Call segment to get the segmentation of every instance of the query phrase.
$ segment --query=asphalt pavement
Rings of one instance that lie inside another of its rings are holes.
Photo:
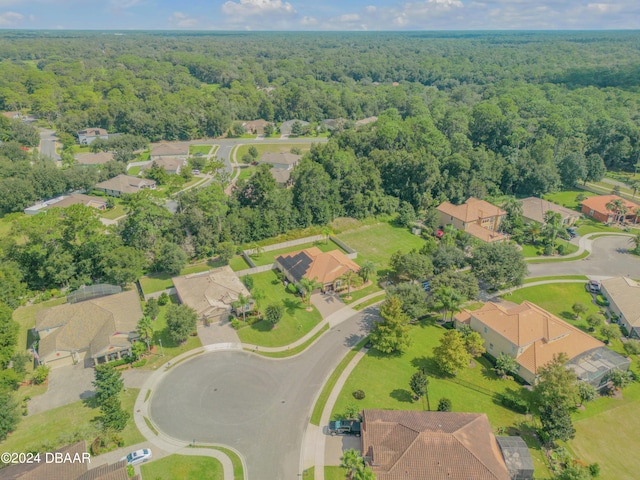
[[[55,146],[57,138],[54,130],[47,129],[39,127],[38,129],[40,134],[40,152],[41,154],[50,158],[53,160],[57,161],[61,159],[60,155],[57,154]]]

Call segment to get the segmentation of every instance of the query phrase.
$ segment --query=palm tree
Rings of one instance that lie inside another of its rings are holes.
[[[372,261],[368,260],[364,262],[360,269],[359,273],[363,280],[366,282],[368,281],[371,274],[375,273],[375,265]]]
[[[249,300],[249,297],[245,297],[241,292],[240,294],[239,292],[237,301],[232,303],[232,305],[236,311],[241,308],[242,310],[243,317],[243,321],[246,321],[246,306]]]
[[[434,303],[436,308],[443,311],[443,320],[446,321],[448,312],[452,312],[451,319],[455,313],[460,310],[460,306],[463,301],[463,297],[451,287],[440,287],[433,292]]]
[[[504,203],[503,202],[502,208],[507,212],[510,217],[516,217],[521,216],[523,212],[522,209],[522,204],[514,197],[508,197]]]
[[[634,249],[632,251],[635,253],[640,253],[640,233],[635,233],[629,240],[629,244],[630,242],[633,246],[634,244]]]
[[[607,210],[613,212],[615,215],[615,223],[617,223],[621,220],[619,219],[624,217],[629,210],[622,199],[616,199],[618,200],[613,200],[607,203],[605,206]]]
[[[327,226],[324,226],[322,230],[322,234],[325,238],[324,239],[324,243],[327,244],[328,244],[330,236],[333,234],[331,227]]]
[[[562,217],[560,213],[555,213],[551,211],[546,212],[544,217],[545,221],[545,228],[544,226],[545,233],[551,237],[551,244],[554,249],[556,240],[558,234],[562,228]]]
[[[367,467],[362,465],[357,467],[355,472],[351,479],[355,480],[376,480],[376,477],[373,471]]]
[[[311,279],[304,277],[299,282],[301,288],[304,301],[307,305],[307,311],[311,311],[310,301],[312,292],[323,285],[317,281],[317,278]]]
[[[348,477],[353,479],[353,475],[357,468],[363,464],[362,458],[357,450],[353,449],[347,449],[344,453],[341,459],[341,467],[342,467],[348,470]]]
[[[537,239],[540,234],[542,230],[542,225],[538,222],[534,221],[529,224],[528,231],[528,232],[531,237],[531,241],[534,245],[537,241]]]
[[[636,192],[637,193],[640,189],[640,180],[636,180],[630,184],[630,187],[633,193],[633,198],[635,199]]]
[[[351,299],[350,293],[351,289],[351,285],[353,281],[356,274],[353,270],[348,270],[342,277],[342,278],[347,284],[348,291],[347,294],[346,299],[349,300]]]
[[[152,321],[150,317],[143,316],[138,323],[136,329],[137,334],[145,341],[148,351],[150,348],[150,340],[153,336],[154,332]]]

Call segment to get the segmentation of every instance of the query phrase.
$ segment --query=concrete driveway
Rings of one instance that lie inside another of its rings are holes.
[[[529,277],[573,275],[586,275],[590,277],[598,277],[629,276],[633,278],[640,278],[640,257],[635,256],[628,253],[630,237],[622,236],[607,236],[597,238],[592,241],[592,253],[587,257],[581,260],[532,264],[528,265]]]
[[[346,306],[338,294],[328,294],[318,293],[311,296],[311,302],[319,311],[323,319],[325,319],[334,313],[340,310]]]
[[[247,352],[233,351],[212,352],[199,355],[174,367],[154,389],[150,402],[150,413],[154,422],[164,433],[180,440],[226,444],[240,451],[246,457],[248,478],[260,480],[295,479],[301,473],[300,451],[314,398],[328,376],[351,347],[364,337],[377,313],[376,309],[370,308],[358,313],[326,333],[309,349],[295,358],[283,359],[271,359]]]
[[[325,466],[341,466],[341,461],[344,451],[351,449],[357,450],[358,452],[362,452],[362,438],[353,436],[346,435],[344,436],[328,436],[325,441]]]
[[[48,386],[47,392],[41,395],[32,398],[29,403],[28,410],[30,415],[42,412],[87,398],[92,397],[95,393],[93,389],[92,383],[94,379],[94,372],[93,368],[85,368],[82,364],[69,366],[52,369],[49,375]]]

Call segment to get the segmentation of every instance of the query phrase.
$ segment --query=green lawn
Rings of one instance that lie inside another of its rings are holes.
[[[313,336],[303,343],[298,346],[294,348],[279,352],[267,352],[257,351],[254,352],[267,357],[274,358],[284,358],[292,356],[298,354],[306,349],[314,342],[324,333],[330,328],[328,324],[325,324],[321,329],[316,332]]]
[[[580,283],[555,283],[522,288],[502,297],[507,300],[520,304],[522,301],[527,300],[554,314],[560,318],[586,331],[589,329],[584,319],[590,314],[599,312],[600,307],[592,303],[592,296],[587,292],[584,284]],[[571,308],[575,302],[581,302],[588,306],[590,310],[581,316],[581,320],[575,320]]]
[[[325,480],[345,480],[347,477],[347,470],[341,467],[337,466],[324,466],[324,476]]]
[[[20,307],[13,312],[13,319],[20,324],[20,329],[17,344],[18,350],[23,350],[29,348],[31,345],[32,339],[29,331],[35,326],[36,313],[40,310],[65,303],[67,297],[61,297],[44,302],[35,304],[30,306],[24,306]]]
[[[618,233],[623,231],[618,228],[606,225],[601,222],[589,218],[580,221],[577,230],[579,235],[585,235],[589,233],[600,233],[613,232]]]
[[[494,430],[500,427],[511,427],[528,421],[527,417],[505,408],[497,403],[496,396],[508,390],[518,392],[524,396],[529,396],[528,392],[516,382],[497,378],[487,359],[481,358],[475,360],[475,367],[463,370],[454,378],[443,378],[430,354],[432,350],[446,330],[429,322],[425,322],[411,327],[410,333],[412,344],[402,356],[384,355],[372,348],[359,363],[349,377],[337,400],[332,413],[332,418],[344,412],[348,404],[352,403],[362,408],[409,410],[426,410],[426,402],[413,402],[409,384],[410,378],[417,369],[425,369],[429,377],[429,397],[432,410],[436,407],[439,399],[443,397],[451,399],[453,404],[453,411],[486,413]],[[546,478],[548,474],[540,449],[533,437],[523,433],[523,437],[530,447],[536,470],[536,478]],[[354,400],[352,392],[361,389],[367,394],[364,400]]]
[[[165,273],[161,273],[159,274],[149,274],[140,278],[140,282],[144,293],[147,294],[156,292],[171,288],[173,287],[172,276]],[[211,261],[194,265],[189,265],[180,271],[180,275],[185,275],[202,272],[218,267],[222,266],[221,262]]]
[[[256,166],[243,166],[245,167],[240,167],[240,172],[238,176],[236,181],[244,180],[250,178],[256,170]]]
[[[251,267],[247,264],[242,255],[237,255],[230,259],[229,264],[233,271],[237,271],[244,270],[249,268]]]
[[[136,159],[136,162],[145,162],[149,160],[150,158],[150,150],[146,150],[141,153],[140,153]]]
[[[116,205],[111,209],[104,212],[99,215],[102,217],[108,219],[115,219],[121,217],[126,214],[125,206],[120,203],[116,201]]]
[[[5,451],[25,452],[33,449],[41,451],[51,451],[62,446],[84,438],[90,444],[99,433],[92,420],[100,415],[99,409],[90,401],[79,401],[44,412],[23,418],[14,432],[9,435],[7,439],[0,444],[0,450]],[[121,435],[126,446],[139,443],[145,440],[136,427],[131,417]],[[121,394],[122,407],[125,411],[132,412],[139,390],[131,388]],[[111,449],[118,448],[112,444]]]
[[[311,149],[309,144],[285,143],[259,143],[261,144],[254,143],[250,144],[238,145],[235,156],[239,164],[242,160],[243,155],[248,154],[249,149],[251,146],[255,146],[258,152],[258,160],[264,153],[271,152],[279,153],[282,152],[289,153],[292,148],[299,148],[303,154]]]
[[[253,275],[254,289],[259,289],[264,295],[260,309],[271,303],[279,302],[283,304],[285,308],[284,316],[273,330],[271,324],[265,321],[261,321],[253,325],[239,329],[238,334],[242,342],[261,346],[272,347],[287,345],[302,337],[312,329],[322,319],[315,306],[311,312],[306,312],[306,306],[299,296],[286,292],[284,285],[278,278],[273,270]]]
[[[596,196],[598,194],[584,190],[569,190],[567,191],[563,191],[551,194],[544,195],[544,199],[571,209],[580,210],[580,202],[576,201],[576,197],[581,194],[586,197]]]
[[[574,261],[579,260],[585,258],[591,253],[585,249],[581,254],[572,257],[560,256],[540,258],[538,259],[527,260],[528,263],[550,263],[570,261]]]
[[[132,176],[137,176],[140,172],[142,168],[142,166],[131,166],[127,171],[127,175]]]
[[[206,448],[220,451],[226,454],[231,460],[233,467],[233,472],[234,480],[244,480],[244,474],[242,462],[239,456],[232,450],[223,447],[203,446],[196,446],[192,448]]]
[[[393,253],[399,250],[406,253],[415,248],[419,249],[424,245],[424,241],[421,237],[414,235],[407,229],[403,227],[397,227],[387,222],[381,222],[371,225],[366,225],[356,229],[336,235],[341,240],[358,252],[358,257],[355,261],[361,265],[368,260],[372,261],[375,265],[379,273],[388,267],[389,260]]]
[[[274,264],[276,257],[283,254],[297,251],[313,247],[316,247],[324,252],[335,250],[342,250],[339,246],[330,240],[328,242],[322,241],[318,241],[285,248],[276,250],[262,252],[259,256],[255,254],[250,256],[253,262],[258,266]]]
[[[540,245],[524,244],[522,247],[522,251],[525,258],[538,256],[543,255],[544,246]],[[567,255],[578,251],[578,246],[571,243],[563,239],[558,239],[557,242],[558,246],[563,245],[565,249],[565,254]]]
[[[351,291],[351,300],[346,300],[347,292],[340,295],[345,304],[350,304],[373,293],[380,292],[383,290],[376,281],[370,285],[355,291]]]
[[[212,145],[190,145],[189,148],[189,153],[190,155],[194,155],[198,153],[202,153],[204,155],[208,155],[212,148]]]
[[[156,480],[195,479],[223,480],[223,468],[221,463],[216,458],[209,457],[186,456],[175,454],[141,465],[141,471],[143,478],[147,479]]]
[[[586,284],[588,277],[581,275],[567,275],[565,276],[552,276],[534,277],[525,279],[523,283],[525,284],[530,283],[549,280],[584,280]]]

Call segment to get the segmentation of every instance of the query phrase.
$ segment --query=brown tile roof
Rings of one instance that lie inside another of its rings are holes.
[[[104,164],[109,161],[113,160],[113,153],[109,152],[98,152],[96,153],[84,153],[76,155],[76,159],[79,164],[89,165]]]
[[[610,202],[618,200],[622,200],[623,203],[629,210],[627,214],[631,214],[635,213],[637,209],[640,209],[640,205],[627,200],[616,195],[605,195],[601,196],[593,196],[586,199],[582,202],[582,206],[587,206],[589,209],[606,215],[613,212],[607,209],[606,205]]]
[[[23,464],[18,464],[7,467],[0,470],[0,477],[5,480],[75,480],[82,476],[88,469],[89,464],[84,462],[76,462],[46,463],[43,458],[41,463]],[[82,458],[83,453],[87,452],[85,440],[71,445],[64,446],[53,452],[58,452],[64,455],[69,454],[73,458],[78,455]]]
[[[535,374],[539,368],[552,360],[554,355],[564,353],[571,359],[589,350],[603,346],[604,344],[581,330],[560,319],[549,312],[530,302],[525,301],[521,304],[511,307],[506,307],[489,301],[479,309],[470,313],[474,318],[506,339],[516,347],[526,349],[515,358],[523,367]]]
[[[153,146],[150,155],[153,156],[174,156],[183,155],[187,156],[189,153],[189,145],[182,143],[167,143],[163,142]]]
[[[561,214],[563,218],[579,217],[580,213],[540,198],[534,197],[530,197],[520,201],[522,205],[523,217],[542,223],[543,223],[546,212],[550,211]]]
[[[245,131],[251,131],[257,129],[264,129],[264,127],[270,122],[266,122],[268,121],[261,119],[257,119],[259,120],[248,121],[243,123],[242,126],[244,127]]]
[[[167,171],[178,171],[178,169],[188,164],[185,158],[173,158],[165,157],[156,159],[144,166],[143,170],[151,169],[154,163]]]
[[[136,193],[142,188],[156,184],[155,180],[144,179],[132,176],[122,174],[98,184],[97,183],[96,188],[100,189],[117,191],[123,193]]]
[[[278,184],[286,184],[290,179],[291,174],[291,170],[284,168],[270,168],[270,172],[272,176]]]
[[[479,225],[474,223],[465,226],[465,231],[471,235],[485,242],[489,243],[508,240],[510,238],[508,234],[506,234],[490,230]]]
[[[613,301],[629,324],[635,327],[640,327],[640,283],[625,277],[617,277],[608,279],[601,282],[609,300]]]
[[[275,164],[279,164],[294,165],[298,163],[302,157],[302,155],[300,155],[284,152],[266,152],[260,157],[259,162],[264,163]]]
[[[310,279],[315,279],[323,284],[332,283],[350,270],[357,272],[360,270],[360,266],[350,259],[341,250],[333,250],[329,252],[322,252],[318,247],[312,247],[307,249],[295,252],[284,254],[276,257],[276,261],[282,265],[296,277],[297,282],[303,277]]]
[[[483,200],[471,197],[460,205],[455,205],[449,202],[444,202],[436,208],[437,210],[454,217],[455,218],[464,222],[473,222],[479,219],[488,218],[497,216],[506,215],[507,212]]]
[[[205,272],[175,277],[172,280],[181,302],[194,309],[200,317],[209,318],[229,311],[231,304],[239,299],[237,295],[241,294],[247,297],[251,294],[229,266],[225,266]]]
[[[498,445],[485,414],[442,412],[363,410],[362,442],[363,455],[376,475],[377,480],[417,480],[438,479],[509,480],[510,477]]]

